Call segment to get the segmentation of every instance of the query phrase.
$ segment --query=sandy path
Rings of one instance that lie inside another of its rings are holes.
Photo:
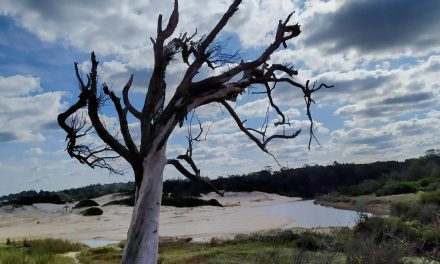
[[[220,197],[215,194],[204,195],[203,199],[215,198],[226,207],[217,207],[207,206],[191,208],[179,208],[163,206],[161,210],[160,232],[161,236],[168,236],[191,237],[197,240],[204,240],[214,236],[227,236],[239,233],[246,233],[276,228],[293,223],[290,219],[278,216],[265,211],[259,206],[281,203],[298,199],[294,198],[258,192],[250,193],[226,193],[225,197]],[[132,211],[132,207],[118,206],[111,206],[103,207],[104,215],[97,217],[83,217],[78,214],[79,210],[65,209],[65,205],[37,204],[13,209],[9,207],[0,207],[0,241],[9,239],[52,237],[64,238],[72,240],[88,240],[92,239],[113,240],[123,240],[126,236]],[[102,204],[111,200],[121,198],[114,195],[109,195],[95,199],[98,203]]]

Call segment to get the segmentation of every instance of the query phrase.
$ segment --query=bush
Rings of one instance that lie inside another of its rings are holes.
[[[403,246],[389,241],[378,243],[375,241],[374,237],[370,236],[362,235],[356,235],[346,246],[345,252],[346,256],[346,264],[388,264],[392,263],[397,264],[403,264],[402,258],[404,257],[406,252]]]
[[[162,199],[162,205],[166,206],[185,207],[209,206],[218,206],[222,207],[222,206],[217,200],[213,199],[212,199],[208,201],[200,199],[194,198],[187,198],[168,196],[163,196]]]
[[[84,248],[84,245],[80,243],[76,243],[65,240],[60,239],[46,238],[48,239],[29,240],[22,243],[24,244],[26,243],[30,253],[33,254],[43,255],[44,254],[58,254],[65,253],[71,251],[78,251]]]
[[[83,200],[79,202],[73,207],[74,209],[81,208],[97,206],[99,206],[99,204],[92,200],[88,199],[87,200]]]
[[[80,213],[84,216],[94,216],[101,215],[103,214],[103,210],[97,207],[90,207]]]
[[[397,202],[391,204],[390,211],[391,215],[404,218],[414,218],[416,215],[415,204],[411,204],[406,202]]]
[[[346,194],[352,196],[356,196],[374,193],[379,189],[383,186],[382,185],[379,181],[372,179],[367,179],[356,185],[349,186],[342,189],[345,195]]]
[[[418,188],[415,183],[409,182],[390,182],[386,184],[376,192],[376,196],[393,195],[407,193],[413,193],[418,191]]]
[[[299,237],[295,242],[296,246],[301,249],[313,251],[314,251],[325,248],[322,242],[322,238],[316,233],[310,232],[311,231],[307,231],[303,233],[299,235]]]
[[[103,205],[104,206],[115,205],[132,206],[130,207],[134,206],[134,202],[135,198],[134,195],[131,195],[130,197],[123,199],[111,201]]]
[[[436,189],[438,190],[427,192],[423,192],[425,193],[420,194],[420,198],[419,201],[423,204],[433,204],[440,205],[440,189]]]
[[[17,241],[10,241],[10,244],[4,247],[0,247],[0,264],[51,264],[72,263],[71,259],[59,255],[67,252],[83,250],[86,246],[82,244],[59,239],[48,238],[48,239],[29,240]]]
[[[200,199],[194,198],[184,198],[173,195],[174,194],[168,195],[164,194],[162,198],[162,205],[166,206],[185,207],[208,206],[217,206],[222,207],[222,206],[217,200],[213,199],[208,200],[208,201]],[[133,195],[128,198],[112,201],[105,204],[102,206],[115,205],[134,206],[134,199],[135,199],[134,195]]]

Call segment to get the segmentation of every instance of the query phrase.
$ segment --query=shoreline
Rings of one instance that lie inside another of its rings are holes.
[[[315,198],[315,203],[324,206],[333,207],[333,208],[349,210],[361,212],[371,213],[378,216],[384,216],[390,214],[391,205],[396,202],[406,201],[413,200],[417,198],[417,193],[406,193],[408,194],[403,194],[380,196],[371,195],[351,196],[323,196]]]
[[[161,210],[159,231],[161,237],[191,238],[195,241],[205,242],[213,237],[227,238],[237,234],[257,232],[279,228],[293,223],[293,220],[270,213],[258,207],[300,200],[302,198],[280,196],[280,195],[257,192],[244,193],[226,192],[224,197],[211,193],[199,197],[206,200],[217,199],[224,207],[203,206],[199,207],[181,208],[166,206],[162,206]],[[37,204],[30,206],[24,206],[20,208],[0,207],[0,241],[4,241],[8,238],[13,240],[43,238],[49,237],[66,239],[75,241],[88,240],[125,240],[128,229],[133,207],[113,205],[100,208],[104,210],[104,215],[84,217],[78,214],[82,209],[71,209],[74,204],[68,204],[69,209],[65,209],[65,205],[43,204]],[[120,195],[114,194],[93,199],[101,205],[111,200],[120,199]]]

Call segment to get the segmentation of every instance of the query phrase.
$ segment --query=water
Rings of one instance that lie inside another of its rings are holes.
[[[79,241],[79,242],[84,244],[92,248],[108,246],[108,245],[113,244],[119,243],[121,241],[113,240],[104,240],[96,239],[93,239],[89,240],[83,240]]]
[[[263,209],[275,214],[291,219],[296,222],[290,225],[284,227],[286,228],[297,227],[313,228],[318,227],[353,227],[356,223],[359,217],[359,213],[354,211],[337,209],[314,204],[314,200],[303,200],[301,201],[297,201],[280,204],[266,206],[262,206]]]

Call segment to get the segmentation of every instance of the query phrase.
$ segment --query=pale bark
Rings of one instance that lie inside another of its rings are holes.
[[[143,179],[133,211],[132,219],[125,246],[122,262],[124,264],[156,264],[158,255],[159,229],[159,217],[163,184],[163,171],[167,161],[165,155],[165,146],[158,151],[147,156],[144,161],[143,166],[144,170],[143,175]]]

